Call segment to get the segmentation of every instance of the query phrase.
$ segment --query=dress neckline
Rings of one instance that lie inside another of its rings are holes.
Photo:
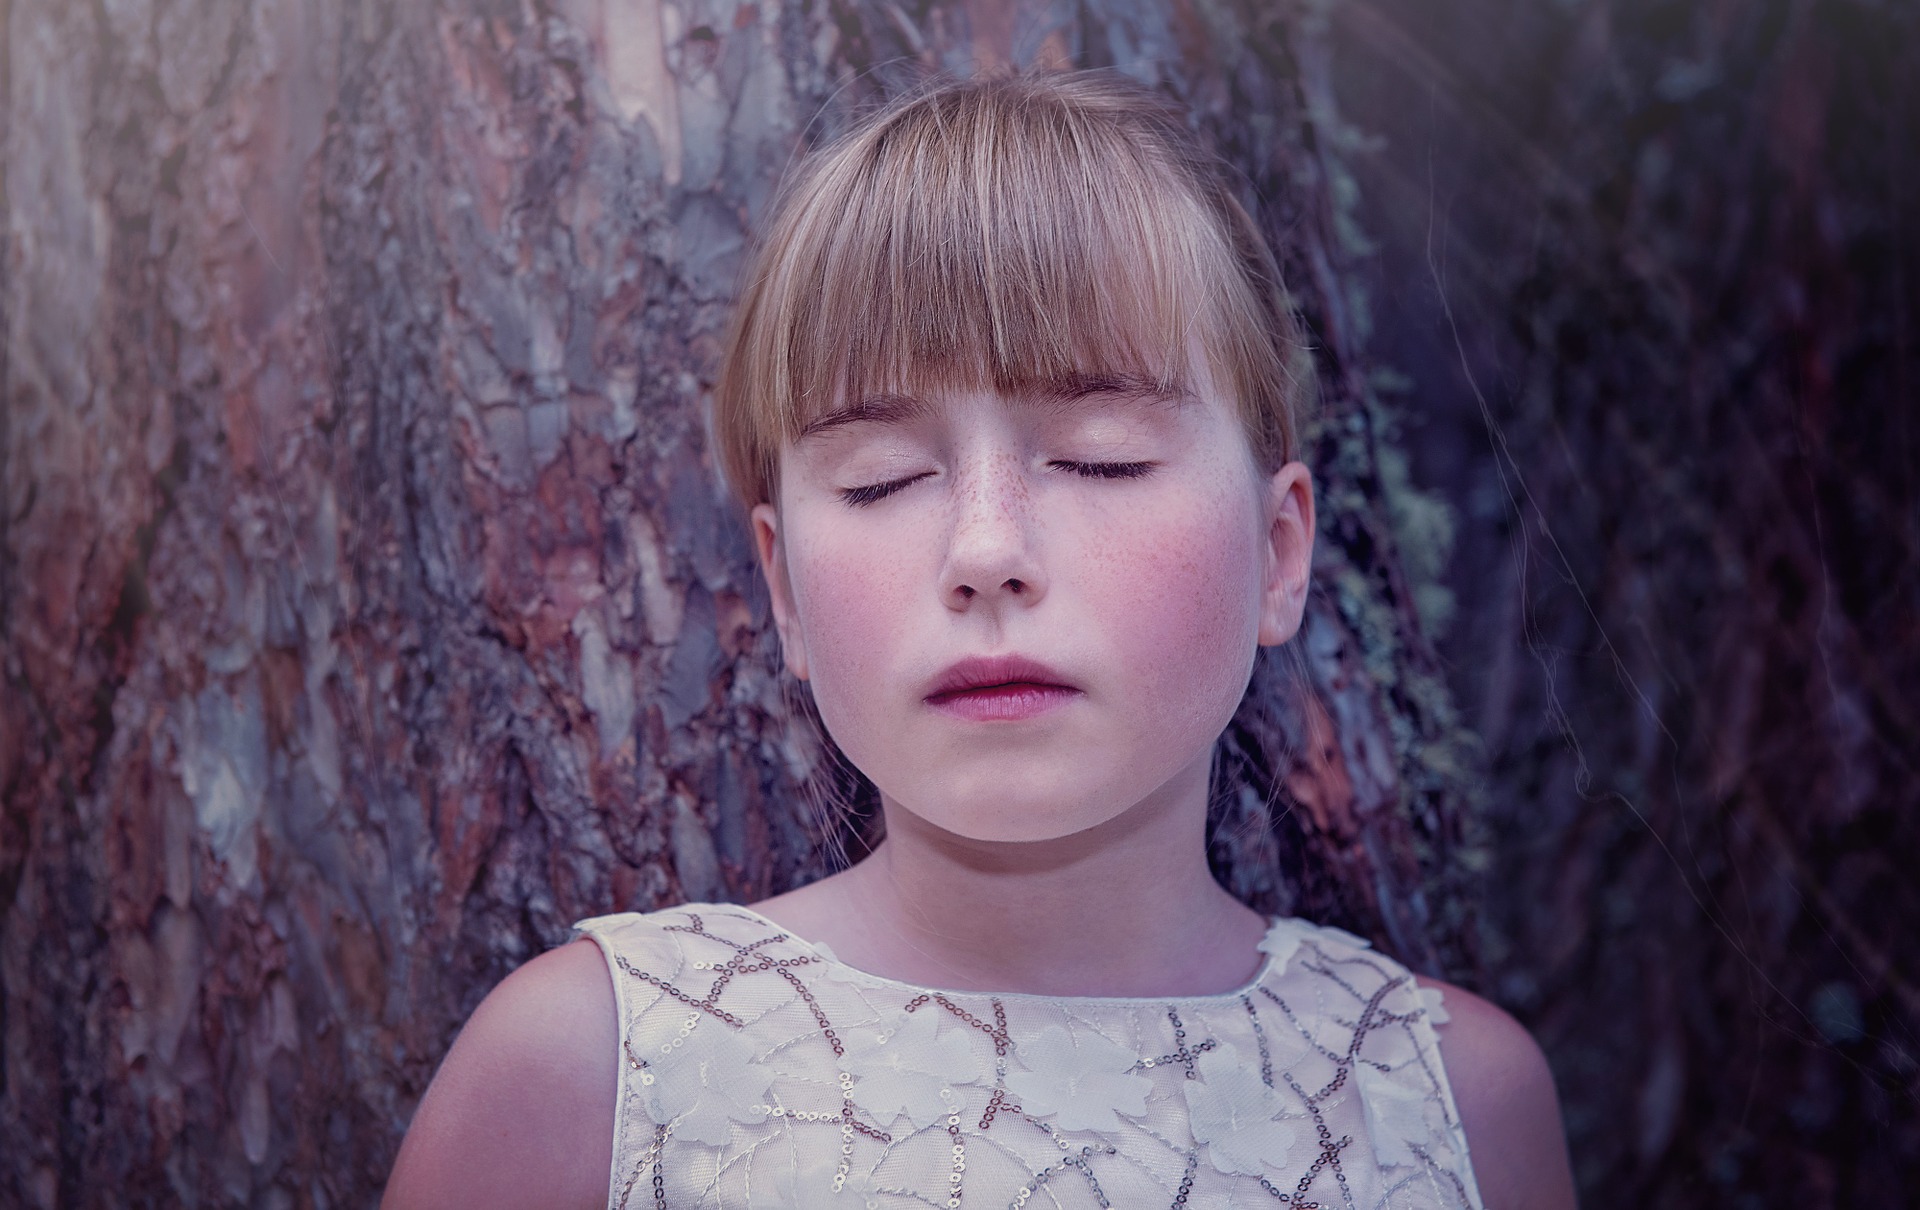
[[[822,964],[846,972],[853,980],[867,985],[893,988],[917,995],[982,998],[1005,1001],[1043,1002],[1072,1005],[1123,1007],[1176,1004],[1221,1005],[1239,1002],[1283,971],[1296,946],[1300,930],[1313,927],[1293,917],[1269,917],[1269,928],[1256,947],[1263,959],[1251,978],[1233,989],[1219,992],[1152,996],[1130,996],[1054,995],[1013,991],[962,990],[923,985],[874,974],[840,960],[827,945],[807,940],[787,927],[744,905],[725,903],[684,904],[674,910],[697,911],[702,910],[731,911],[775,929],[789,942],[807,951]]]

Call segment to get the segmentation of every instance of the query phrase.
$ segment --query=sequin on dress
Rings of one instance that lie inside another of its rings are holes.
[[[1073,998],[938,991],[864,974],[744,907],[696,903],[655,913],[604,916],[577,924],[606,954],[616,991],[623,1041],[609,1207],[638,1208],[1174,1207],[1413,1208],[1482,1206],[1432,1026],[1446,1017],[1436,993],[1419,988],[1408,971],[1346,932],[1280,918],[1260,943],[1266,962],[1251,984],[1227,994],[1167,998]]]

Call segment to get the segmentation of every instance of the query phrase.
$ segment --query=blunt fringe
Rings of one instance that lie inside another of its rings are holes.
[[[1312,359],[1268,245],[1229,187],[1227,170],[1194,138],[1178,105],[1115,72],[990,75],[938,85],[899,100],[804,160],[786,184],[744,282],[713,399],[713,434],[722,471],[743,507],[776,499],[780,450],[825,410],[872,395],[946,388],[1025,393],[1091,374],[1125,375],[1179,394],[1193,391],[1197,357],[1242,418],[1255,464],[1268,474],[1296,455],[1296,419],[1313,393]]]

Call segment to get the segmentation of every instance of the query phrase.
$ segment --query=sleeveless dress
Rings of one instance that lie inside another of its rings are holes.
[[[1418,988],[1409,972],[1348,933],[1282,917],[1260,943],[1266,962],[1251,984],[1226,994],[1159,998],[1054,997],[943,991],[867,975],[742,906],[696,903],[659,912],[603,916],[576,924],[606,955],[616,991],[622,1042],[609,1207],[709,1208],[1107,1207],[1482,1208],[1432,1024],[1446,1019],[1437,993]]]

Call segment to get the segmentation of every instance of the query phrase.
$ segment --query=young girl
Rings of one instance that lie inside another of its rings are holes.
[[[1204,839],[1211,752],[1248,684],[1257,646],[1285,643],[1301,625],[1314,532],[1314,502],[1293,429],[1311,375],[1270,254],[1175,110],[1119,77],[1083,73],[954,83],[897,105],[809,160],[783,199],[747,285],[714,405],[715,443],[750,517],[788,670],[807,685],[832,740],[878,790],[886,837],[852,869],[751,907],[704,904],[582,921],[583,938],[528,963],[477,1009],[421,1104],[387,1192],[390,1206],[1565,1207],[1573,1200],[1551,1079],[1528,1035],[1491,1004],[1410,973],[1354,936],[1294,919],[1262,919],[1210,877]]]

